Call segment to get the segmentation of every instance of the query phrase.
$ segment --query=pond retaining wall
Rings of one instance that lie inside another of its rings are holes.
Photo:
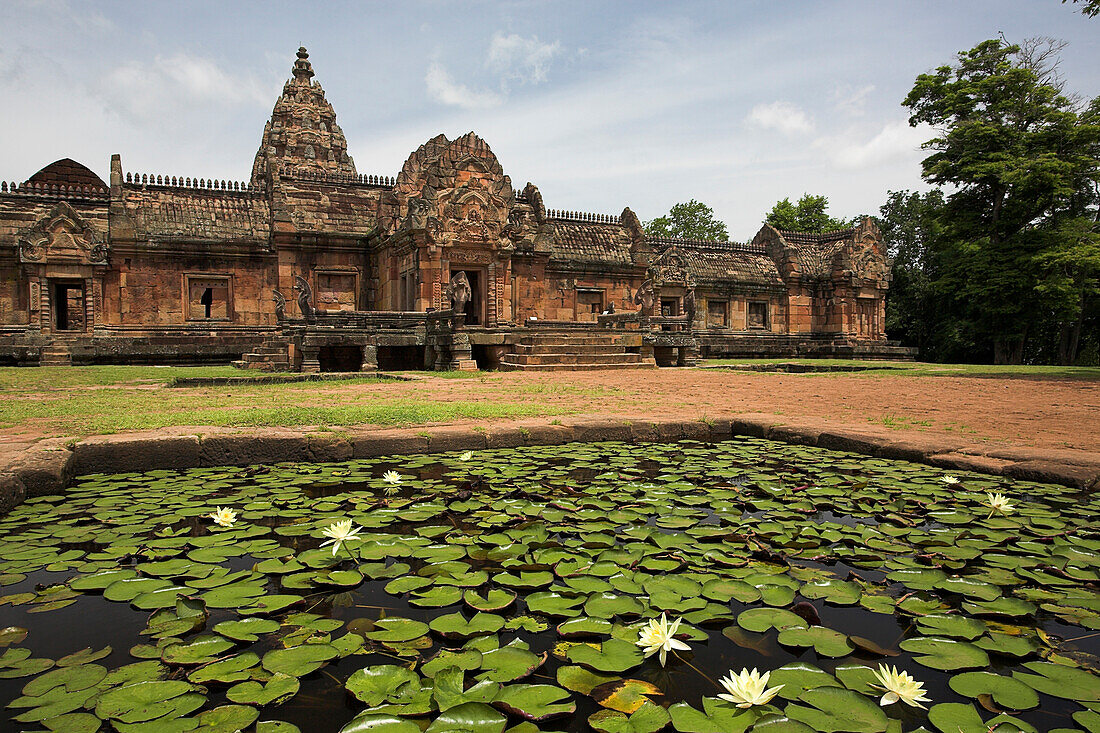
[[[1025,480],[1061,484],[1085,490],[1100,489],[1100,452],[976,444],[913,432],[876,432],[851,430],[819,423],[793,421],[766,414],[741,414],[715,418],[643,420],[602,419],[570,419],[477,426],[433,426],[398,429],[357,427],[317,430],[265,429],[177,428],[148,432],[92,437],[76,441],[59,438],[42,440],[0,465],[0,515],[30,497],[64,493],[74,477],[94,473],[114,473],[285,462],[337,462],[366,457],[601,441],[666,442],[681,440],[720,440],[750,436],[882,458],[920,462],[951,470],[981,472]]]

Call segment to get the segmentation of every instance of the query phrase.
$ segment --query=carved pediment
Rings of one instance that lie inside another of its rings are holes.
[[[657,284],[678,285],[686,287],[694,287],[694,280],[689,272],[687,260],[675,247],[668,247],[653,259],[648,270],[648,277]]]
[[[106,265],[109,257],[109,247],[101,233],[85,220],[67,202],[59,202],[47,214],[30,227],[17,235],[20,261],[24,263],[47,263],[93,265]]]

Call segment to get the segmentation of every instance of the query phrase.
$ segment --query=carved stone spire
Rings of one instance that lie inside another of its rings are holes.
[[[275,104],[271,118],[265,127],[260,147],[255,158],[252,175],[252,185],[263,185],[273,171],[268,171],[268,165],[277,165],[286,174],[304,173],[356,175],[353,159],[347,154],[347,144],[343,132],[336,123],[336,115],[319,82],[311,80],[314,74],[306,49],[301,47],[292,69],[292,78],[285,83],[282,94]]]

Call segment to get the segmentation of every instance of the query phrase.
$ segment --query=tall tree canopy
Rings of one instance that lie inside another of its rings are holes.
[[[674,205],[668,214],[649,221],[644,224],[645,231],[649,236],[659,237],[716,241],[728,241],[728,233],[726,225],[716,218],[712,208],[691,198],[688,202]]]
[[[1080,321],[1096,294],[1096,269],[1087,256],[1095,242],[1098,165],[1097,103],[1086,109],[1063,93],[1057,67],[1059,45],[1042,38],[1016,46],[994,38],[958,55],[957,63],[920,76],[903,104],[911,110],[910,124],[928,123],[938,134],[923,146],[933,153],[923,161],[923,175],[929,182],[953,186],[939,218],[944,230],[938,254],[942,268],[935,281],[937,289],[952,295],[962,306],[977,338],[990,344],[996,362],[1022,362],[1028,339],[1058,312],[1060,318]]]
[[[1087,16],[1094,17],[1100,14],[1100,0],[1071,0],[1075,4],[1081,3],[1081,12]],[[1068,0],[1062,0],[1064,5]]]
[[[777,202],[766,216],[765,221],[778,229],[799,232],[818,233],[848,228],[852,223],[834,218],[827,213],[828,201],[826,196],[806,193],[793,205],[788,197]]]

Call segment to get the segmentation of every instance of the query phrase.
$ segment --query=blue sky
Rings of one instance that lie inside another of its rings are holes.
[[[785,196],[825,193],[838,217],[878,211],[888,189],[921,188],[919,147],[930,131],[910,128],[902,102],[917,75],[953,60],[954,54],[1002,32],[1011,40],[1048,35],[1068,42],[1062,68],[1070,89],[1090,98],[1100,93],[1100,18],[1090,20],[1058,0],[858,0],[699,2],[160,2],[4,1],[0,7],[0,180],[22,180],[56,158],[73,157],[107,178],[110,153],[120,153],[126,171],[246,180],[266,121],[301,43],[307,47],[317,75],[335,109],[359,172],[395,175],[410,152],[440,131],[453,138],[473,129],[489,143],[517,188],[534,181],[549,208],[617,213],[627,204],[647,220],[692,197],[710,204],[738,241],[751,238],[771,204]]]

